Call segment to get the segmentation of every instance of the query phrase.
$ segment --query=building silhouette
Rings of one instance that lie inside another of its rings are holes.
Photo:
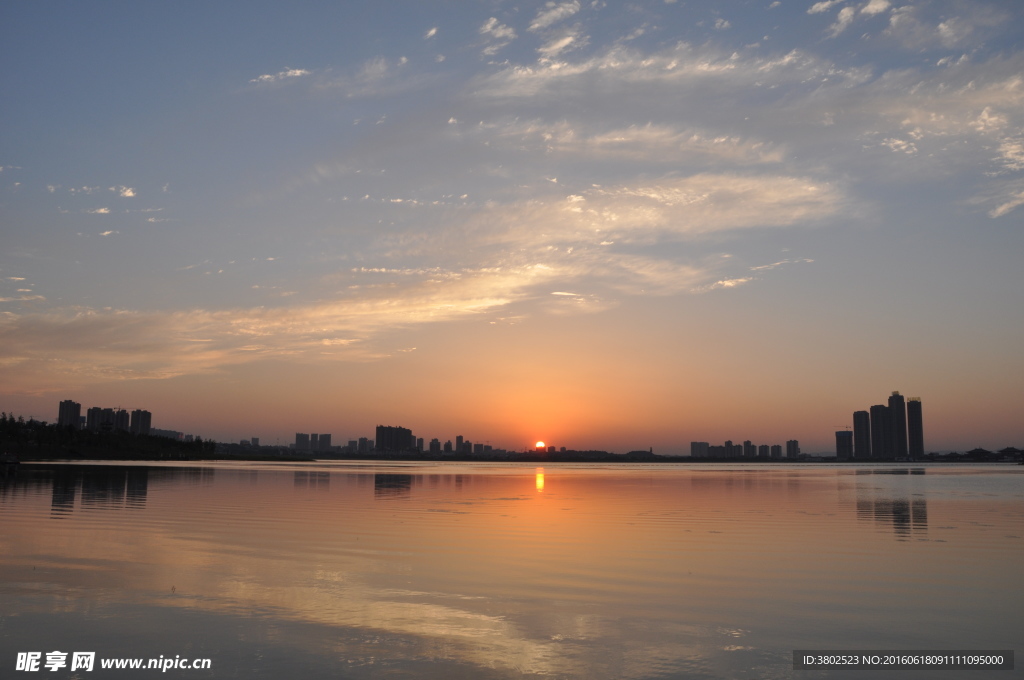
[[[857,411],[853,413],[854,451],[853,457],[858,460],[873,459],[883,460],[917,458],[924,455],[923,428],[920,398],[914,397],[908,401],[897,391],[893,391],[886,405],[878,404],[871,406],[869,412]]]
[[[856,411],[853,415],[853,421],[854,445],[853,457],[858,460],[865,460],[871,458],[871,421],[869,411]]]
[[[146,435],[150,435],[151,425],[151,420],[152,414],[148,411],[140,409],[132,410],[130,424],[130,430],[133,434]]]
[[[798,440],[788,440],[786,443],[786,457],[790,459],[794,459],[799,457],[800,453],[800,449]]]
[[[69,427],[76,429],[80,429],[81,409],[81,404],[69,399],[60,402],[59,407],[58,422],[58,426],[63,427]]]
[[[894,391],[888,400],[889,414],[891,426],[890,435],[891,439],[892,457],[906,458],[908,454],[907,437],[907,420],[905,399],[898,391]]]
[[[853,457],[854,451],[854,432],[847,430],[835,431],[837,458],[840,460],[849,460]]]
[[[401,427],[377,425],[376,430],[376,450],[383,452],[404,452],[415,448],[415,439],[410,429]]]
[[[884,405],[872,405],[870,409],[871,445],[872,457],[884,459],[893,457],[891,449],[891,426],[888,407]]]
[[[922,412],[920,397],[910,397],[907,404],[908,453],[911,458],[918,458],[923,457],[924,453]]]

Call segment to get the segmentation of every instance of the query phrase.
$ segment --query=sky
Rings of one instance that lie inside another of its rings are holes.
[[[1024,266],[1024,4],[1000,1],[858,0],[555,2],[4,2],[0,15],[0,410],[54,422],[59,400],[152,411],[153,425],[226,441],[292,442],[295,432],[331,432],[335,443],[372,434],[376,424],[407,426],[417,435],[521,449],[538,440],[569,448],[687,454],[690,441],[800,442],[804,451],[834,451],[834,432],[894,391],[922,399],[926,451],[1024,446]]]

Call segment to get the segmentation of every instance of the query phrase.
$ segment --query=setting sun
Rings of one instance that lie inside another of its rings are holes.
[[[545,446],[545,442],[541,441],[537,441],[535,445],[536,448],[544,448]]]

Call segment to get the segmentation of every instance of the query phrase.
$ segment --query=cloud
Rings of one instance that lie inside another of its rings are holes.
[[[549,279],[552,271],[543,267],[524,267],[516,269],[462,270],[445,277],[425,276],[398,287],[389,286],[370,296],[282,308],[261,308],[159,312],[80,308],[58,309],[43,313],[0,315],[0,373],[6,384],[45,390],[57,374],[70,381],[157,379],[214,371],[226,366],[282,356],[300,360],[321,360],[324,345],[338,348],[337,359],[360,360],[380,357],[364,340],[391,329],[446,321],[489,312],[521,298],[527,288]]]
[[[860,9],[862,14],[873,15],[882,13],[886,11],[890,8],[891,4],[890,0],[869,0],[869,2]]]
[[[1011,171],[1015,171],[1024,170],[1024,137],[1018,137],[1014,138],[1005,138],[1001,140],[998,151],[1000,159],[1005,168]]]
[[[652,85],[659,88],[651,93],[656,96],[663,95],[665,85],[706,84],[721,89],[731,89],[736,95],[743,91],[737,88],[765,87],[787,83],[806,83],[827,75],[831,84],[852,84],[865,80],[866,72],[862,69],[844,70],[799,50],[792,50],[786,54],[769,57],[752,56],[745,58],[734,52],[724,52],[708,46],[694,47],[684,42],[654,53],[647,53],[622,45],[615,45],[588,59],[579,62],[542,60],[532,65],[512,65],[477,81],[473,87],[477,97],[535,97],[550,92],[562,99],[566,85],[578,84],[577,90],[598,93],[607,101],[626,91],[633,93],[639,86]]]
[[[486,55],[493,55],[516,39],[517,35],[512,28],[499,22],[495,17],[490,17],[479,29],[480,34],[492,40],[490,44],[484,48],[483,53]]]
[[[830,33],[831,37],[835,37],[842,33],[852,22],[855,16],[855,10],[851,7],[844,7],[838,14],[835,22],[828,29]]]
[[[311,71],[304,69],[299,69],[287,68],[275,74],[264,74],[250,80],[251,83],[267,84],[277,82],[282,80],[310,75]]]
[[[112,192],[118,193],[119,196],[124,197],[135,197],[136,195],[135,189],[123,185],[121,186],[110,187],[109,190]]]
[[[746,277],[742,278],[737,278],[720,280],[711,284],[701,286],[695,289],[695,292],[707,292],[720,289],[725,289],[734,288],[748,283],[752,281],[753,277]]]
[[[540,10],[529,26],[528,30],[532,32],[537,32],[577,13],[581,8],[578,0],[570,0],[572,1],[562,3],[548,2],[544,9]]]
[[[717,18],[714,24],[714,28],[717,30],[723,30],[727,29],[731,27],[731,23],[727,20],[721,18]]]
[[[423,35],[424,39],[428,39],[434,37],[438,31],[438,27],[432,27]]]
[[[38,301],[43,301],[47,298],[41,295],[32,295],[30,296],[8,297],[0,297],[0,302],[13,302]],[[0,365],[2,365],[3,359],[0,355]],[[20,288],[18,292],[22,292]]]
[[[348,98],[365,98],[389,95],[429,88],[434,79],[421,73],[414,76],[407,73],[408,58],[402,57],[392,60],[379,56],[365,61],[357,68],[346,73],[329,78],[323,78],[314,86],[322,90],[339,90]],[[387,115],[383,114],[378,122]]]
[[[697,129],[683,129],[668,125],[651,124],[610,129],[604,132],[589,132],[586,127],[573,125],[567,122],[549,123],[542,121],[513,121],[482,130],[475,130],[472,134],[485,135],[490,143],[507,144],[519,148],[534,148],[561,154],[587,156],[596,159],[625,159],[650,162],[678,162],[682,161],[727,163],[743,165],[779,162],[783,160],[782,150],[776,145],[732,135],[712,135]]]
[[[102,207],[94,209],[88,209],[83,212],[93,214],[108,214],[111,212],[109,208],[105,207]]]
[[[846,0],[823,0],[812,5],[807,11],[808,14],[812,14],[821,13],[827,11],[832,7],[845,1]]]
[[[543,57],[549,59],[557,56],[566,50],[578,48],[586,44],[586,39],[581,37],[577,32],[573,31],[551,40],[537,49],[538,53]]]
[[[971,203],[996,203],[995,207],[991,208],[987,213],[992,219],[1003,217],[1024,204],[1024,180],[1004,184],[997,189],[997,194],[973,199]]]

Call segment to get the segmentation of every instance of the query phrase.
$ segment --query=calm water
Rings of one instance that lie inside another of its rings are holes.
[[[541,468],[495,464],[214,464],[192,467],[117,465],[25,465],[0,481],[0,677],[435,678],[707,678],[935,677],[925,671],[793,671],[793,649],[1015,649],[1020,655],[1024,616],[1024,466],[924,467],[551,465]],[[98,658],[179,656],[211,659],[211,670],[109,670],[14,673],[18,651],[95,651]],[[939,672],[939,677],[1023,677],[1018,671]]]

